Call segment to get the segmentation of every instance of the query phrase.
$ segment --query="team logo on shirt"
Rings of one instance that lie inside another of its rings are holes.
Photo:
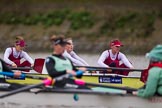
[[[44,61],[47,63],[51,60],[48,58]]]

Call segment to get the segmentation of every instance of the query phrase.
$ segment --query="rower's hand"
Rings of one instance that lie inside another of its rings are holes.
[[[136,96],[137,96],[138,92],[139,91],[133,91],[132,94]]]
[[[19,78],[21,75],[22,74],[21,71],[17,71],[15,72],[14,73],[14,78]]]
[[[14,63],[12,63],[11,66],[17,68],[17,65]]]
[[[31,64],[32,69],[34,66],[34,64]]]
[[[130,67],[130,69],[134,69],[134,67]]]
[[[77,69],[80,70],[84,72],[88,69],[84,67],[81,67]]]
[[[66,70],[66,73],[70,74],[74,76],[76,76],[76,72],[73,70]]]

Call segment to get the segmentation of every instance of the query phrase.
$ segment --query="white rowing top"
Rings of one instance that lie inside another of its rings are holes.
[[[73,64],[73,65],[78,66],[88,66],[88,63],[86,62],[73,51],[72,51],[69,53],[65,50],[63,54],[63,56],[71,60]]]
[[[32,58],[26,53],[28,52],[22,51],[16,51],[15,47],[13,47],[13,55],[16,59],[17,58],[20,56],[20,58],[23,58],[29,62],[29,63],[34,64],[34,62]],[[8,47],[5,51],[4,56],[4,60],[7,64],[11,64],[10,65],[14,63],[14,62],[9,59],[10,54],[12,53],[12,48],[10,47],[9,49]]]
[[[115,55],[113,54],[111,49],[110,49],[108,54],[108,50],[106,50],[103,52],[98,60],[98,65],[103,67],[107,67],[109,66],[104,63],[104,61],[110,56],[112,60],[115,60],[117,56],[117,52]],[[132,65],[127,58],[123,53],[119,52],[118,57],[118,59],[128,67],[130,68],[134,67]]]

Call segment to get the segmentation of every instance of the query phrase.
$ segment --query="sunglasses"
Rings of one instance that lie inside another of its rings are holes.
[[[122,46],[116,46],[114,47],[120,48]]]

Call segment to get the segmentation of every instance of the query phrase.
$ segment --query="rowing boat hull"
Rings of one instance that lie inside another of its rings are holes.
[[[162,104],[162,97],[153,97],[150,99],[145,99],[134,96],[128,95],[122,95],[106,94],[102,93],[104,94],[91,94],[79,93],[79,100],[77,101],[76,102],[73,98],[73,93],[54,93],[49,92],[36,94],[28,92],[24,92],[2,99],[0,99],[0,102],[1,108],[161,108]],[[0,92],[0,94],[4,93],[6,92]]]
[[[95,83],[99,84],[97,83],[100,83],[106,85],[112,85],[125,87],[138,88],[143,86],[143,84],[138,77],[128,77],[122,76],[122,83],[107,83],[103,82],[101,83],[99,80],[101,79],[98,77],[105,76],[111,76],[113,75],[99,74],[86,74],[81,78],[86,82]],[[7,81],[11,83],[26,84],[36,84],[41,82],[41,80],[33,79],[26,78],[27,79],[23,80],[18,79],[20,80],[14,79],[7,79]],[[43,74],[35,74],[33,75],[44,77],[48,77],[47,75]]]
[[[93,83],[97,83],[98,85],[98,83],[106,85],[110,85],[114,86],[112,85],[117,86],[126,87],[135,88],[139,88],[143,86],[144,84],[145,83],[141,82],[139,77],[135,77],[125,76],[116,75],[106,74],[85,74],[82,79],[87,82]],[[105,82],[101,82],[100,79],[101,78],[104,76],[104,77],[107,76],[108,76],[109,79],[109,76],[114,77],[120,76],[121,78],[121,82],[119,81],[121,83],[107,82],[109,83]]]

